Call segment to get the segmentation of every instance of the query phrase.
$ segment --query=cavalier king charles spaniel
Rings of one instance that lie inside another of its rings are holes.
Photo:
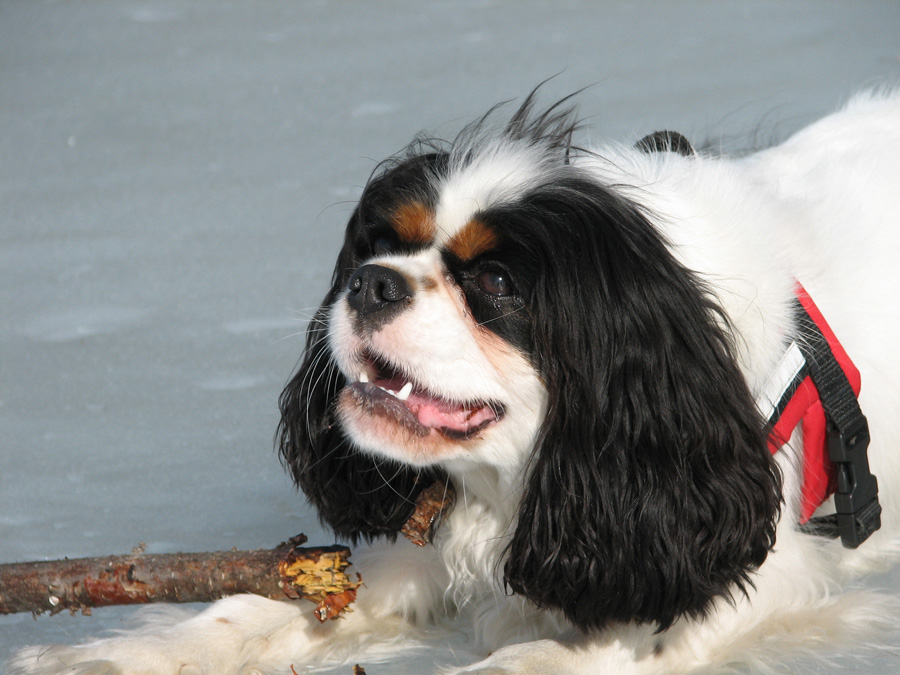
[[[504,123],[497,107],[447,143],[423,137],[377,168],[353,211],[325,300],[310,324],[302,364],[283,392],[277,442],[283,461],[324,522],[340,538],[360,544],[353,559],[365,582],[348,617],[319,626],[307,604],[243,596],[230,597],[179,623],[151,622],[136,631],[78,646],[27,649],[15,657],[14,670],[32,673],[280,673],[337,663],[376,663],[401,653],[469,635],[470,665],[445,667],[422,655],[422,672],[674,674],[744,664],[752,669],[818,650],[887,643],[898,605],[892,596],[853,586],[853,580],[900,554],[900,348],[900,95],[865,94],[777,146],[733,159],[696,151],[680,133],[658,132],[633,143],[582,148],[572,143],[579,124],[566,99],[540,112],[532,95]],[[456,491],[457,503],[436,528],[431,545],[418,548],[396,536],[413,512],[417,496],[438,480]]]

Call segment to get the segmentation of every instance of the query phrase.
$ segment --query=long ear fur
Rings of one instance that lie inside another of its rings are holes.
[[[337,423],[334,406],[337,393],[347,384],[331,357],[327,341],[327,311],[345,285],[350,272],[356,267],[351,236],[352,228],[348,228],[347,241],[337,262],[330,291],[307,330],[307,343],[301,365],[280,396],[281,419],[276,435],[276,443],[282,459],[295,481],[318,511],[320,520],[333,529],[337,536],[356,542],[362,537],[368,540],[381,536],[394,538],[414,511],[416,496],[436,479],[431,472],[414,469],[371,456],[352,447]]]
[[[765,428],[734,358],[725,318],[697,278],[676,261],[653,226],[637,208],[585,179],[575,179],[535,192],[517,212],[542,221],[527,228],[539,267],[531,300],[534,315],[536,364],[548,387],[549,408],[534,456],[505,570],[506,584],[541,607],[558,608],[580,629],[595,629],[612,622],[656,623],[663,630],[680,616],[702,617],[716,597],[742,592],[774,543],[775,523],[780,504],[780,478],[766,445]]]

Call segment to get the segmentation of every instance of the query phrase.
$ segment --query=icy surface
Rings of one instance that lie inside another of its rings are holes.
[[[123,553],[142,540],[149,552],[268,547],[301,530],[317,543],[331,542],[281,469],[272,448],[277,397],[300,352],[304,323],[323,294],[352,202],[377,160],[398,150],[421,128],[448,135],[498,101],[521,97],[540,80],[559,74],[546,88],[546,101],[593,83],[578,99],[592,129],[584,136],[632,139],[656,129],[675,128],[696,139],[719,138],[737,148],[780,137],[833,108],[858,88],[900,80],[900,4],[893,2],[762,1],[672,2],[469,1],[329,2],[7,0],[0,10],[0,562]],[[74,641],[121,625],[133,609],[97,610],[93,617],[0,617],[0,661],[14,648],[35,642]],[[879,658],[838,662],[830,672],[897,672],[896,663]],[[401,672],[396,665],[367,667],[369,673]],[[450,658],[447,650],[424,661]]]

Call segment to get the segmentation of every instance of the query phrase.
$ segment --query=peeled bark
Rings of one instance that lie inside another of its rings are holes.
[[[451,485],[442,481],[437,481],[429,487],[422,491],[417,499],[415,511],[401,530],[402,534],[418,546],[424,546],[432,541],[434,534],[438,528],[442,519],[452,508],[455,502],[455,491]]]

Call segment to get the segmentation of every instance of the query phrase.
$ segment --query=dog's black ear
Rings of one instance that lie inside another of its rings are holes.
[[[678,132],[674,131],[665,130],[655,132],[644,137],[635,144],[636,148],[646,153],[661,152],[674,152],[681,155],[690,157],[696,155],[696,153],[692,145],[685,136]]]
[[[347,383],[331,357],[327,339],[328,310],[346,283],[348,275],[357,265],[352,253],[351,231],[348,227],[348,238],[336,266],[331,289],[307,329],[307,344],[300,366],[280,396],[281,419],[276,435],[276,443],[283,461],[297,484],[317,510],[321,521],[332,529],[338,537],[356,542],[362,537],[369,540],[382,535],[393,539],[415,510],[415,498],[436,479],[430,472],[399,465],[388,460],[376,458],[353,447],[338,425],[335,413],[336,395]]]
[[[586,181],[534,194],[522,210],[540,217],[542,227],[529,229],[528,236],[541,243],[530,304],[534,319],[535,361],[549,392],[548,412],[534,454],[504,572],[508,587],[543,607],[559,609],[578,627],[587,631],[615,622],[653,623],[663,630],[680,616],[702,617],[716,598],[743,591],[773,545],[780,500],[780,476],[766,445],[766,432],[735,359],[725,317],[697,278],[676,261],[656,230],[636,207]]]

